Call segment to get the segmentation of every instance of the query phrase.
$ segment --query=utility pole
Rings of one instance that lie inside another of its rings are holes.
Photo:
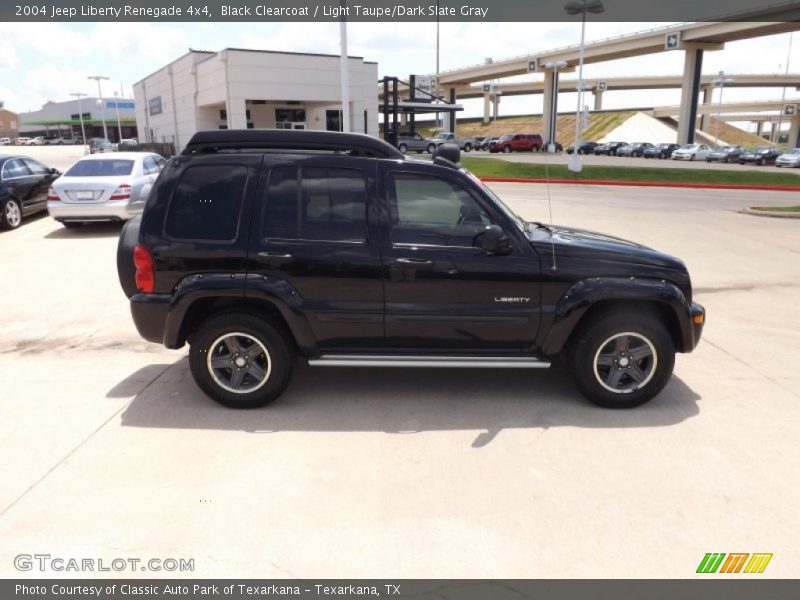
[[[84,93],[72,93],[69,95],[76,97],[78,101],[79,118],[81,127],[82,140],[82,144],[85,146],[87,143],[82,109],[81,98],[88,95]]]
[[[103,126],[104,138],[108,140],[108,135],[105,117],[104,103],[103,101],[101,87],[101,80],[108,80],[111,78],[104,76],[97,75],[95,76],[88,76],[87,78],[91,80],[96,80],[98,87],[98,94],[99,102],[101,109],[101,117]]]

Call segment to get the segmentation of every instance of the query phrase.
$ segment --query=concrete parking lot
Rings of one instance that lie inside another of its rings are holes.
[[[621,157],[589,154],[591,155],[581,155],[582,163],[587,166],[607,166],[661,168],[684,168],[734,170],[751,170],[763,172],[788,172],[800,175],[800,168],[782,168],[771,165],[759,166],[751,164],[726,163],[699,161],[683,161],[667,159],[648,159],[636,157]],[[498,158],[512,162],[536,164],[542,164],[546,162],[550,164],[567,165],[570,156],[565,153],[560,153],[556,155],[545,153],[514,152],[509,154],[497,153],[490,153],[486,151],[472,151],[464,156]]]
[[[774,552],[764,577],[797,577],[800,491],[797,426],[800,416],[800,302],[800,221],[751,217],[735,212],[746,205],[797,204],[789,193],[552,186],[553,220],[631,238],[684,258],[693,276],[696,297],[709,311],[705,336],[695,354],[678,356],[673,381],[654,402],[629,412],[601,410],[584,401],[561,371],[368,370],[299,368],[286,394],[270,408],[239,413],[216,405],[199,391],[190,377],[185,351],[170,351],[139,339],[117,280],[114,256],[119,225],[98,225],[68,231],[47,217],[32,218],[16,231],[0,233],[4,293],[0,297],[0,415],[3,425],[0,441],[0,577],[41,576],[15,570],[12,559],[21,553],[84,558],[194,558],[195,573],[173,574],[212,577],[692,577],[705,552]],[[527,219],[548,220],[544,186],[497,183],[496,192]]]

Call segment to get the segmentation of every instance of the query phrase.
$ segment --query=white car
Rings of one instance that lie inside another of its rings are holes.
[[[775,164],[779,167],[800,167],[800,147],[792,150],[779,156],[776,160]]]
[[[50,216],[70,229],[86,222],[105,221],[123,221],[141,213],[152,186],[167,161],[158,154],[142,152],[120,152],[112,154],[98,154],[86,156],[74,164],[52,184],[48,193],[47,206]]]
[[[29,139],[23,143],[23,145],[32,146],[45,145],[46,142],[44,136],[38,136]]]
[[[0,146],[9,145],[11,145],[11,138],[7,137],[3,137],[1,138],[0,139]]]
[[[674,160],[687,160],[691,161],[698,160],[705,160],[712,151],[710,147],[704,144],[687,144],[673,152],[671,158]]]
[[[15,144],[20,145],[25,145],[31,139],[28,137],[17,137],[15,141]]]

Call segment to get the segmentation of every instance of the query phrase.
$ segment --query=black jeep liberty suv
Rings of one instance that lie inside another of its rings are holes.
[[[693,302],[689,275],[682,261],[637,244],[596,233],[523,221],[473,175],[460,167],[457,147],[442,146],[432,163],[408,158],[390,144],[364,135],[309,131],[225,130],[196,133],[182,153],[169,162],[155,183],[142,215],[127,223],[120,237],[117,260],[121,284],[130,300],[134,323],[143,338],[176,349],[189,342],[191,371],[199,387],[214,400],[236,409],[262,406],[278,398],[289,383],[298,356],[313,366],[517,368],[546,368],[558,357],[564,357],[582,394],[603,407],[633,407],[657,396],[672,375],[675,352],[691,352],[699,341],[705,318],[704,308]]]

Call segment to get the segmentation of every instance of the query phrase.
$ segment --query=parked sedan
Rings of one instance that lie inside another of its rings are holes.
[[[52,169],[31,158],[19,156],[0,156],[0,226],[4,229],[15,229],[21,225],[23,218],[46,209],[47,191],[51,184],[60,174],[56,169]]]
[[[738,160],[739,164],[745,164],[752,163],[760,166],[763,165],[776,163],[777,159],[781,154],[780,150],[776,148],[765,146],[760,146],[747,151],[740,155]]]
[[[776,166],[781,167],[800,167],[800,148],[795,148],[789,152],[781,155],[777,158],[775,162]]]
[[[722,162],[726,163],[737,162],[740,155],[744,153],[745,149],[741,146],[722,146],[711,152],[706,158],[706,162]]]
[[[114,150],[113,144],[108,140],[104,138],[91,138],[89,141],[89,146],[90,154],[104,153],[111,152]]]
[[[126,220],[141,212],[154,181],[166,163],[165,159],[155,153],[131,152],[120,152],[112,155],[100,154],[87,156],[77,162],[51,186],[47,196],[47,208],[51,216],[68,228],[75,227],[85,222]]]
[[[649,143],[633,143],[622,147],[618,149],[616,155],[624,157],[642,157],[645,150],[653,146],[653,144]]]
[[[594,154],[597,155],[602,155],[600,154],[611,156],[616,155],[617,150],[622,147],[629,144],[626,142],[607,142],[597,146],[594,150]]]
[[[711,152],[711,148],[704,144],[693,144],[687,144],[676,150],[672,154],[672,160],[687,160],[691,161],[698,160],[705,160]]]
[[[652,158],[666,159],[671,157],[672,153],[680,147],[678,144],[670,143],[661,143],[645,148],[642,156],[647,159]]]
[[[30,146],[34,146],[45,145],[46,142],[44,136],[35,136],[37,137],[29,138],[23,142],[23,145]]]
[[[577,146],[577,154],[589,154],[593,153],[595,149],[599,144],[596,142],[588,141],[580,142]],[[575,145],[570,145],[572,146],[567,147],[566,152],[568,154],[573,154],[576,150]]]

